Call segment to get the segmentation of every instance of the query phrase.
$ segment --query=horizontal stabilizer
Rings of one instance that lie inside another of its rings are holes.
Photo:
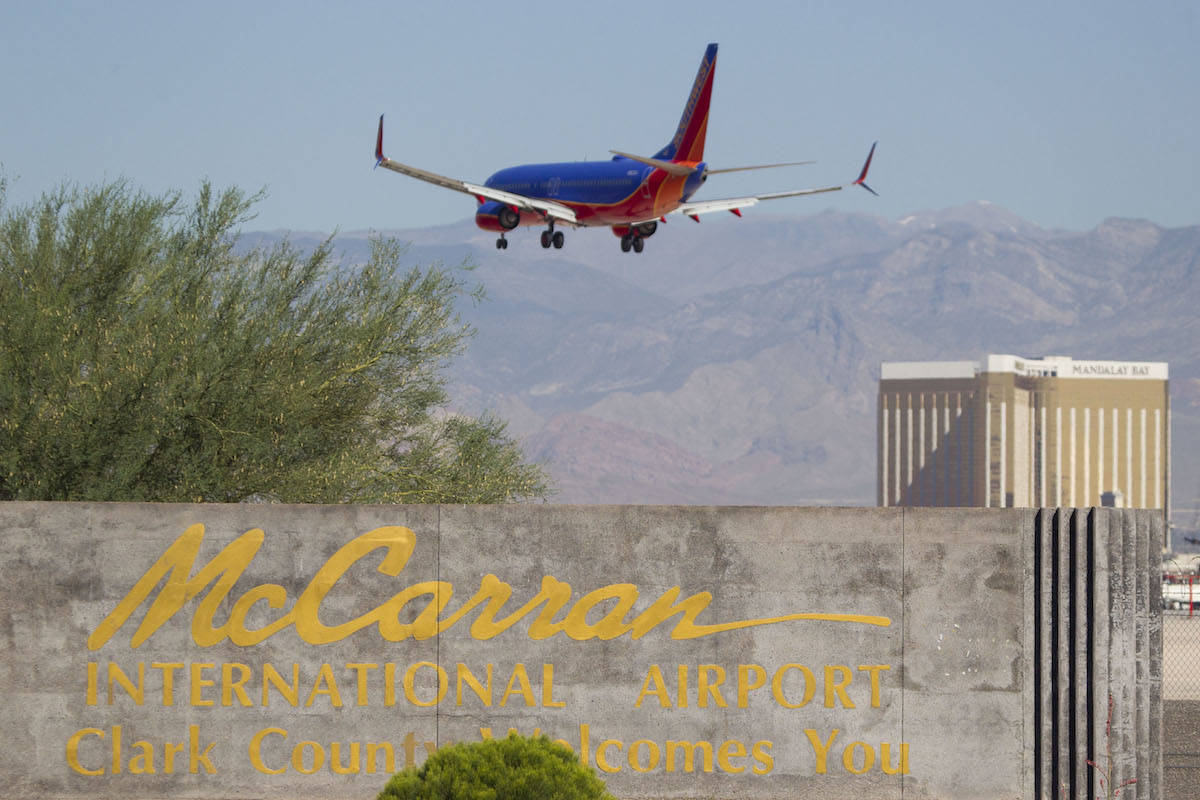
[[[672,175],[681,176],[690,175],[696,171],[696,167],[653,158],[644,157],[614,150],[609,151],[615,155],[632,160],[661,169]]]
[[[811,161],[792,162],[772,164],[736,167],[713,169],[712,168],[706,169],[706,174],[710,175],[744,171],[804,165],[810,165],[817,162]]]

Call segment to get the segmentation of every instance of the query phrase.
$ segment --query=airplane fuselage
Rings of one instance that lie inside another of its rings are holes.
[[[612,160],[519,165],[500,170],[486,180],[486,187],[562,204],[575,212],[580,226],[619,226],[656,219],[672,211],[693,194],[703,182],[703,163],[692,176],[674,176],[630,159],[617,157]],[[477,208],[476,222],[483,230],[504,231],[512,228],[513,216],[505,213],[506,205],[497,201],[485,201]],[[517,225],[545,225],[545,216],[534,211],[510,210],[518,214]]]

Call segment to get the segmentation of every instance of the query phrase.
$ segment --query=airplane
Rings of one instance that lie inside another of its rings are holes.
[[[741,210],[767,200],[837,191],[856,185],[878,196],[865,182],[877,142],[873,144],[857,179],[847,186],[834,186],[703,201],[690,199],[711,175],[813,163],[799,162],[710,169],[703,156],[718,44],[708,44],[675,133],[670,142],[650,158],[611,149],[612,160],[520,165],[502,169],[480,184],[450,178],[392,160],[383,154],[383,116],[380,117],[375,150],[376,165],[426,182],[474,196],[479,203],[474,220],[479,228],[498,233],[496,249],[507,249],[506,233],[520,226],[547,226],[539,238],[542,248],[563,248],[564,236],[555,224],[576,227],[608,226],[619,239],[622,252],[642,253],[645,242],[670,215],[683,215],[699,223],[699,215],[726,210],[741,218]]]

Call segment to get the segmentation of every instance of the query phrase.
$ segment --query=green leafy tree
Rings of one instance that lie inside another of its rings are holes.
[[[236,233],[258,199],[233,189],[215,192],[206,182],[190,205],[178,195],[149,196],[117,183],[86,190],[61,190],[26,207],[6,208],[0,186],[0,499],[243,502],[498,502],[543,497],[548,488],[541,468],[524,462],[520,449],[495,417],[476,419],[448,414],[444,368],[463,349],[472,331],[455,310],[456,302],[471,296],[462,270],[402,267],[403,248],[391,240],[375,239],[368,264],[339,269],[328,240],[307,256],[286,244],[245,253],[235,249]]]
[[[506,738],[467,744],[462,743],[440,748],[418,768],[408,768],[394,775],[376,800],[546,800],[614,800],[600,779],[588,768],[582,765],[578,756],[568,748],[545,737],[526,738],[511,734]]]

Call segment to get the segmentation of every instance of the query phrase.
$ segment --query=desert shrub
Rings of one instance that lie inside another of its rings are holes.
[[[578,756],[568,748],[545,737],[527,738],[511,733],[507,738],[455,744],[440,748],[419,767],[405,769],[391,778],[376,800],[547,800],[615,800],[592,770],[582,765]]]

